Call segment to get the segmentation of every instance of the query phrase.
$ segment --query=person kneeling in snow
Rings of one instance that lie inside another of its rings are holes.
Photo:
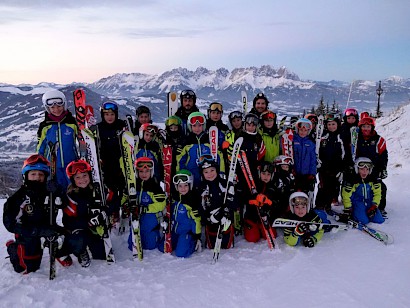
[[[349,217],[351,216],[356,221],[366,224],[370,222],[379,223],[383,223],[384,219],[378,207],[380,203],[382,191],[380,181],[371,176],[372,170],[374,166],[373,162],[368,158],[364,157],[360,157],[356,159],[354,168],[356,175],[350,182],[345,182],[342,189],[342,198],[345,209]]]
[[[318,241],[322,238],[324,231],[323,229],[312,228],[308,223],[301,222],[294,228],[286,228],[284,231],[284,240],[288,245],[292,246],[296,246],[301,241],[305,247],[311,248],[315,246]],[[321,223],[322,221],[318,215],[312,210],[310,210],[309,199],[306,193],[300,192],[295,192],[290,195],[289,201],[289,205],[291,212],[290,216],[288,218],[290,219],[309,222]]]

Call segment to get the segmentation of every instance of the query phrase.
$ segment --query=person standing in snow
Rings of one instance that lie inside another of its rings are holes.
[[[188,117],[194,112],[199,112],[199,110],[196,104],[197,97],[194,91],[193,91],[189,89],[181,91],[180,95],[180,99],[181,105],[176,112],[175,115],[179,117],[182,121],[182,131],[184,135],[188,135],[189,131],[188,126]]]

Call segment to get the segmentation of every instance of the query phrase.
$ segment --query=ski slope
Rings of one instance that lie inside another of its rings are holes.
[[[284,243],[281,231],[278,239],[279,249],[270,252],[265,241],[254,244],[246,242],[243,238],[237,236],[235,248],[228,250],[223,250],[217,265],[211,265],[212,251],[205,249],[188,259],[181,259],[155,251],[144,251],[144,262],[131,261],[131,252],[127,250],[126,236],[112,238],[118,263],[109,266],[103,261],[93,261],[89,268],[84,269],[75,261],[72,267],[64,268],[57,264],[57,278],[53,281],[48,280],[48,251],[44,255],[41,269],[37,272],[22,276],[14,272],[6,255],[5,242],[13,236],[0,225],[0,243],[3,247],[0,251],[0,307],[7,307],[170,307],[299,307],[410,307],[410,237],[408,232],[410,223],[410,189],[410,136],[406,121],[410,114],[410,106],[406,106],[387,117],[377,120],[377,131],[386,139],[389,152],[389,176],[386,180],[388,188],[388,202],[387,209],[390,218],[382,225],[369,224],[393,235],[395,240],[394,244],[386,246],[358,230],[341,231],[337,233],[326,233],[317,246],[311,249],[300,246],[291,248]],[[1,200],[0,205],[1,211],[5,200]]]

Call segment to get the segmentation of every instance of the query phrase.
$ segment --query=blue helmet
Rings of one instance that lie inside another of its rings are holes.
[[[33,154],[24,161],[22,169],[22,175],[24,180],[27,173],[32,170],[36,170],[44,172],[46,177],[50,174],[50,162],[43,156],[39,154]]]

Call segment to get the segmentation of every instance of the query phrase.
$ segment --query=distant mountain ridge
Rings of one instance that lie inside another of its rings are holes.
[[[232,110],[241,108],[240,91],[247,90],[250,110],[253,97],[259,92],[264,92],[270,101],[269,108],[282,115],[299,114],[316,106],[321,98],[330,105],[335,101],[344,109],[349,95],[351,84],[343,81],[332,80],[327,82],[321,81],[301,80],[298,75],[285,67],[275,68],[269,65],[258,67],[236,68],[230,71],[222,67],[214,71],[200,66],[194,71],[183,68],[176,68],[161,74],[121,73],[106,77],[89,84],[74,83],[67,85],[43,82],[37,85],[22,84],[16,85],[0,83],[0,146],[3,152],[31,152],[35,150],[37,127],[44,117],[44,111],[41,101],[42,94],[51,89],[59,89],[65,93],[69,101],[69,108],[73,113],[72,100],[72,92],[79,87],[85,88],[88,103],[93,106],[99,119],[99,107],[104,100],[113,99],[120,105],[120,115],[135,114],[135,109],[140,105],[145,105],[151,108],[154,122],[163,123],[166,117],[166,93],[170,91],[180,91],[187,88],[193,89],[197,93],[199,110],[205,111],[210,102],[219,100],[224,106],[224,118]],[[383,94],[381,98],[383,112],[391,109],[396,106],[410,101],[410,79],[396,76],[392,76],[382,80]],[[360,110],[375,111],[377,99],[376,92],[378,81],[358,81],[353,83],[349,106],[356,107]]]

